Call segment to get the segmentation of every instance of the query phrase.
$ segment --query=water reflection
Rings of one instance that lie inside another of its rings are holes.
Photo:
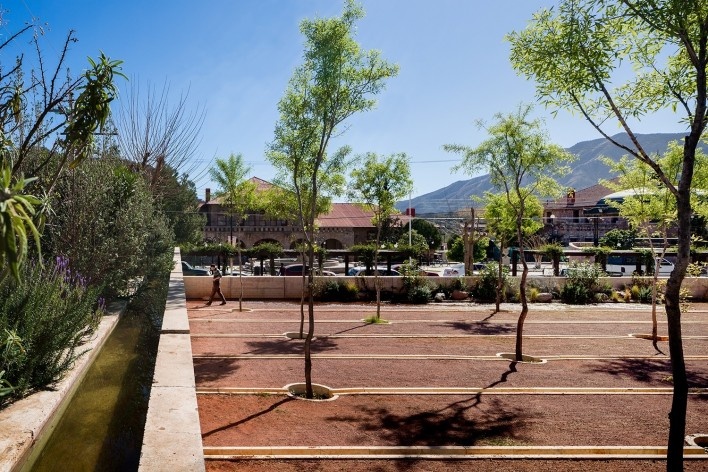
[[[136,295],[86,375],[35,464],[27,464],[23,470],[42,471],[71,470],[76,471],[137,471],[146,415],[167,291],[167,279]]]

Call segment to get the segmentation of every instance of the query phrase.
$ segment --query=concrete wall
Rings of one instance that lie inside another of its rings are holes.
[[[227,299],[238,299],[242,282],[243,286],[243,295],[245,299],[299,299],[302,288],[302,282],[301,277],[290,277],[272,276],[254,277],[248,276],[240,277],[224,276],[221,282],[222,291]],[[187,299],[201,299],[208,298],[211,292],[213,278],[205,276],[184,276],[184,286]],[[682,286],[687,289],[691,297],[698,300],[708,300],[708,277],[686,278]],[[318,283],[324,283],[328,280],[335,280],[340,282],[349,281],[355,283],[362,289],[374,290],[374,277],[344,277],[316,277]],[[562,287],[567,279],[563,277],[547,277],[529,277],[529,283],[540,287]],[[403,277],[380,277],[383,291],[390,291],[399,292],[403,290]],[[618,289],[632,282],[632,277],[604,277],[600,281],[610,283],[613,287]],[[428,277],[428,281],[434,285],[450,285],[458,278],[454,277]],[[476,277],[466,277],[468,286],[475,282]],[[518,284],[518,279],[510,278],[512,283]]]
[[[242,277],[234,276],[226,276],[221,279],[221,291],[227,299],[238,299],[241,292],[241,284],[243,284],[243,295],[245,299],[300,299],[302,291],[302,278],[298,276],[246,276]],[[212,288],[212,278],[205,276],[184,276],[184,283],[187,299],[204,299],[210,296]],[[374,291],[374,277],[337,277],[316,277],[316,283],[326,283],[329,279],[341,282],[349,281],[355,283],[362,290],[369,289]],[[402,277],[385,277],[381,276],[381,286],[383,291],[394,291],[398,292],[402,290]]]

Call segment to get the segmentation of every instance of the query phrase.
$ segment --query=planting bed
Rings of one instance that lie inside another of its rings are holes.
[[[503,305],[504,312],[493,314],[490,306],[478,306],[467,303],[418,306],[384,305],[382,315],[391,325],[366,325],[359,320],[375,312],[373,305],[328,304],[316,306],[316,340],[313,344],[313,381],[337,389],[386,389],[380,394],[344,394],[332,402],[299,402],[283,394],[258,393],[304,380],[303,341],[287,339],[281,334],[299,330],[299,304],[244,301],[249,311],[239,312],[237,302],[230,301],[225,307],[205,307],[201,301],[188,301],[197,388],[253,389],[251,394],[222,395],[202,393],[198,397],[204,447],[361,446],[666,446],[672,385],[667,342],[658,342],[658,352],[650,341],[628,337],[629,333],[651,333],[650,307],[632,304],[574,308],[558,304],[531,306],[525,330],[524,353],[549,360],[544,364],[518,364],[496,357],[497,352],[513,352],[517,305]],[[666,464],[660,460],[553,460],[538,459],[406,460],[287,460],[276,459],[207,460],[207,470],[424,470],[588,470],[662,470]],[[708,366],[708,305],[695,305],[683,318],[687,367],[694,394],[689,397],[687,433],[708,433]],[[708,460],[687,461],[686,470],[707,470]],[[660,314],[659,334],[666,334],[665,315]],[[459,393],[443,392],[444,388],[476,389]],[[402,388],[415,388],[415,393],[405,393]],[[578,394],[577,388],[591,389]]]

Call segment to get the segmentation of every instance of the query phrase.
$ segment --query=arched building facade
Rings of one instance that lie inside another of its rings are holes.
[[[246,218],[232,217],[217,198],[211,199],[211,192],[207,188],[204,202],[200,207],[199,212],[205,215],[207,220],[204,230],[204,239],[216,242],[230,242],[235,245],[240,242],[242,248],[250,248],[262,242],[278,242],[286,249],[294,248],[303,237],[302,228],[287,220],[270,218],[262,212],[249,212]],[[318,231],[318,244],[328,249],[346,249],[357,244],[362,244],[375,238],[375,228],[372,222],[373,213],[364,209],[361,205],[350,203],[333,203],[330,211],[317,219]],[[273,185],[268,182],[255,177],[250,180],[256,183],[258,190],[264,191]],[[407,224],[409,217],[405,215],[398,215],[402,225]]]

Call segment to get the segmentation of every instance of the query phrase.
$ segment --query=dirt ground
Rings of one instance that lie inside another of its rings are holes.
[[[524,353],[547,359],[545,364],[514,363],[496,357],[496,353],[514,351],[517,307],[505,304],[502,312],[493,314],[490,307],[464,303],[420,306],[385,305],[381,314],[390,324],[368,325],[360,321],[375,311],[371,304],[319,305],[316,309],[316,339],[313,343],[313,381],[334,388],[403,388],[431,389],[431,394],[344,395],[330,402],[299,401],[283,395],[198,395],[198,403],[204,446],[478,446],[482,445],[591,446],[663,446],[666,442],[672,382],[667,343],[633,338],[630,333],[651,333],[650,307],[639,305],[608,305],[572,308],[559,304],[531,306],[524,335]],[[244,302],[245,311],[239,312],[237,301],[222,307],[205,307],[201,301],[189,300],[188,305],[197,387],[279,388],[290,383],[303,381],[303,341],[285,338],[282,333],[299,331],[300,311],[298,303]],[[208,471],[243,470],[387,471],[530,470],[665,470],[665,462],[646,460],[442,460],[243,460],[206,462]],[[685,353],[691,388],[708,389],[708,305],[700,304],[683,317]],[[702,389],[689,396],[687,433],[708,433],[708,396]],[[481,393],[457,395],[434,393],[436,387],[462,387],[482,389]],[[526,389],[554,387],[555,395],[528,389],[512,396],[504,391],[512,387]],[[708,461],[687,461],[685,470],[708,470]],[[576,387],[599,389],[595,394],[571,394]],[[665,315],[659,316],[659,334],[666,334]],[[608,395],[607,388],[636,389]],[[642,392],[646,388],[662,389],[658,394]]]

